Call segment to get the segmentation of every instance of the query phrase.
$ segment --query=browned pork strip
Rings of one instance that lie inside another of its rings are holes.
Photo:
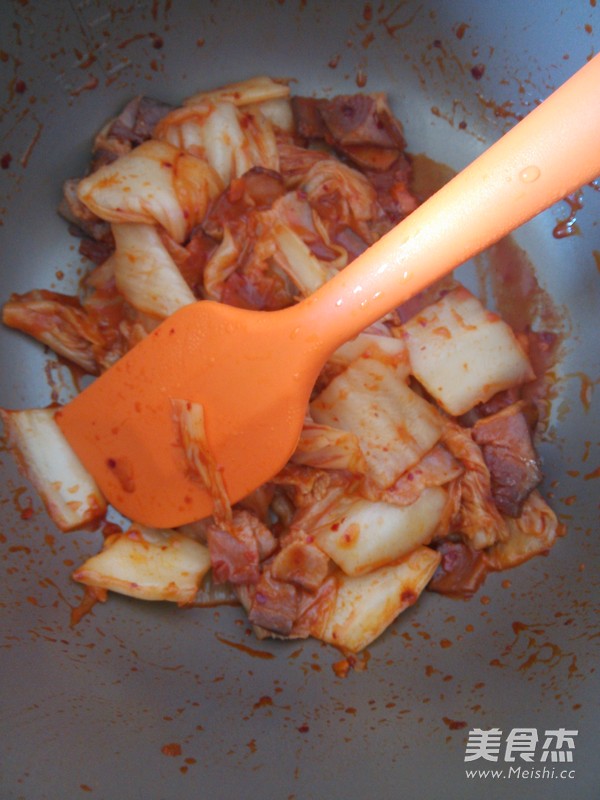
[[[70,223],[75,226],[86,236],[95,241],[110,243],[112,239],[110,224],[100,218],[86,207],[78,198],[77,191],[80,179],[68,179],[63,185],[63,196],[58,208],[59,214]]]
[[[481,447],[486,464],[490,472],[492,493],[496,504],[500,511],[508,516],[515,518],[521,514],[523,503],[535,487],[540,483],[542,476],[539,459],[534,449],[529,425],[522,403],[516,403],[505,408],[497,413],[479,420],[472,429],[473,440]]]
[[[319,588],[327,576],[329,567],[329,559],[320,549],[313,544],[301,540],[292,542],[281,550],[274,559],[272,565],[272,574],[276,579],[292,583],[300,588],[313,592]]]
[[[377,191],[378,201],[392,222],[398,222],[417,208],[418,202],[410,187],[412,178],[412,167],[405,154],[401,154],[386,168],[381,170],[380,165],[375,163],[370,166],[365,166],[363,171]]]
[[[113,122],[107,132],[107,136],[130,142],[135,146],[151,138],[156,124],[168,113],[173,110],[173,106],[156,99],[144,96],[137,96],[127,104]]]
[[[300,602],[300,594],[298,589],[291,583],[280,581],[273,577],[269,568],[264,568],[256,586],[248,616],[251,623],[274,633],[285,636],[290,634],[299,612]]]
[[[327,129],[320,112],[321,107],[325,101],[315,98],[299,96],[292,96],[291,101],[293,115],[294,117],[295,129],[298,135],[306,139],[324,139],[327,132]]]
[[[405,143],[402,128],[392,115],[382,95],[370,95],[357,93],[352,95],[340,95],[322,103],[318,108],[330,136],[334,143],[342,147],[361,145],[372,145],[378,147],[404,149]]]
[[[476,551],[463,542],[444,541],[436,548],[442,557],[439,565],[432,579],[428,585],[428,590],[452,596],[470,597],[478,590],[490,570],[490,566],[486,554],[482,551]]]
[[[257,543],[253,536],[248,531],[235,532],[227,530],[215,524],[209,528],[207,535],[207,542],[210,553],[213,575],[216,583],[229,582],[233,584],[257,582],[259,575],[259,560]]]
[[[216,522],[209,526],[207,532],[207,543],[209,548],[214,578],[217,583],[228,582],[235,584],[249,584],[258,582],[260,574],[260,562],[272,554],[276,546],[275,538],[269,529],[251,512],[244,510],[235,510],[231,525],[222,525]]]

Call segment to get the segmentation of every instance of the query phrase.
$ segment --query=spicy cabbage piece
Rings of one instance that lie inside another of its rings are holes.
[[[208,257],[203,278],[206,298],[222,301],[226,299],[229,279],[235,272],[239,277],[252,276],[259,280],[267,275],[275,277],[289,285],[290,293],[288,304],[292,302],[295,295],[307,296],[324,284],[332,275],[331,270],[317,259],[299,235],[289,227],[281,222],[270,212],[252,215],[252,220],[245,226],[224,224],[221,242]]]
[[[89,374],[96,375],[109,367],[157,325],[157,320],[132,306],[117,288],[115,274],[115,259],[109,257],[85,276],[81,286],[81,298],[46,290],[32,290],[21,295],[13,294],[2,308],[2,321],[7,325],[28,334],[50,348],[59,356],[72,362]],[[134,288],[137,295],[143,294],[144,286],[134,281]]]
[[[388,565],[361,576],[347,576],[340,572],[337,576],[337,590],[332,608],[329,614],[314,624],[312,635],[345,651],[356,653],[362,650],[383,633],[401,612],[416,602],[438,566],[440,555],[428,547],[419,547],[406,557],[393,564]]]
[[[197,92],[184,100],[183,106],[191,106],[201,104],[210,101],[226,101],[238,106],[243,106],[290,98],[290,89],[288,84],[282,81],[277,81],[269,76],[258,75],[243,81],[231,83],[215,89]]]
[[[524,502],[521,514],[518,518],[505,517],[509,535],[506,540],[495,543],[487,552],[488,561],[493,569],[502,570],[514,567],[528,560],[537,555],[546,554],[554,544],[557,538],[564,535],[564,526],[560,524],[555,514],[537,490],[533,490]]]
[[[275,130],[276,135],[287,134],[288,136],[283,138],[291,138],[294,133],[294,119],[290,101],[288,97],[275,97],[254,103],[249,103],[244,106],[244,109],[253,114],[260,113],[264,118],[268,120]]]
[[[405,341],[401,338],[397,338],[390,334],[370,329],[360,333],[353,339],[338,347],[330,357],[329,361],[340,365],[347,366],[357,359],[374,346],[392,358],[399,364],[406,364],[408,374],[409,357]]]
[[[315,422],[308,418],[304,423],[296,449],[291,457],[291,461],[296,464],[305,465],[319,469],[346,470],[354,474],[367,474],[367,464],[361,449],[358,438],[355,434]]]
[[[491,546],[498,541],[503,541],[509,536],[506,520],[500,512],[493,498],[491,476],[480,447],[474,441],[470,430],[462,428],[454,421],[447,419],[442,438],[442,442],[452,455],[465,469],[457,481],[456,489],[459,494],[459,503],[457,512],[453,521],[454,528],[470,546],[477,550],[481,550]]]
[[[476,549],[465,542],[446,539],[439,543],[436,548],[441,556],[441,562],[427,589],[440,593],[463,597],[470,597],[478,590],[489,572],[511,569],[538,555],[546,555],[553,546],[558,538],[565,534],[565,529],[538,491],[534,490],[525,501],[519,518],[505,517],[507,536],[485,549]]]
[[[531,364],[511,328],[496,314],[488,310],[465,287],[459,287],[424,309],[403,326],[410,357],[412,373],[441,407],[454,417],[463,414],[477,404],[488,400],[498,392],[531,380],[535,377]]]
[[[275,133],[270,120],[257,109],[253,111],[238,109],[232,102],[208,100],[202,103],[186,106],[176,109],[161,120],[156,127],[154,133],[155,138],[171,145],[207,163],[225,186],[254,167],[261,167],[277,171],[280,166]]]
[[[370,483],[364,482],[361,487],[361,494],[367,499],[389,503],[400,506],[410,505],[418,499],[425,488],[443,486],[449,484],[456,485],[456,479],[460,478],[464,471],[464,467],[442,444],[438,443],[416,465],[406,472],[390,487],[382,490]],[[448,514],[453,513],[449,506]]]
[[[210,202],[223,188],[220,178],[207,162],[182,151],[167,142],[148,140],[117,160],[103,166],[79,182],[78,197],[84,205],[100,218],[112,223],[140,223],[161,225],[175,241],[182,243],[194,227],[202,221]]]
[[[160,319],[167,317],[181,307],[194,302],[196,298],[166,248],[156,227],[152,225],[129,223],[113,224],[112,228],[116,246],[115,252],[111,257],[117,288],[130,304],[139,311]]]
[[[307,202],[299,198],[296,192],[284,193],[284,186],[278,173],[256,167],[233,181],[214,203],[203,224],[203,230],[213,238],[203,271],[203,291],[207,298],[240,305],[244,294],[257,297],[249,306],[261,308],[272,306],[269,296],[278,283],[281,288],[279,295],[284,305],[290,305],[298,295],[309,295],[328,280],[334,272],[334,266],[345,265],[349,256],[343,248],[333,248],[320,237],[326,234]],[[335,264],[325,263],[324,259],[335,258]]]
[[[99,588],[150,601],[162,600],[185,604],[193,601],[204,577],[210,568],[210,555],[206,546],[173,530],[159,530],[140,525],[133,525],[127,532],[111,534],[105,541],[102,551],[86,560],[72,575],[75,580],[89,586]]]
[[[94,354],[101,371],[110,367],[130,349],[155,328],[158,322],[157,318],[136,309],[129,303],[117,287],[114,260],[109,256],[105,261],[91,270],[85,277],[81,284],[82,306],[88,316],[96,325],[101,335],[101,342],[94,347]]]
[[[328,280],[332,275],[331,271],[314,256],[301,237],[288,226],[276,221],[270,233],[275,245],[274,261],[288,276],[298,288],[301,296],[309,296]]]
[[[311,414],[315,421],[356,434],[368,465],[370,475],[377,484],[384,488],[393,484],[403,472],[416,464],[436,443],[440,437],[443,426],[441,417],[433,406],[413,391],[406,383],[406,366],[384,357],[374,357],[375,351],[371,350],[365,353],[334,379],[310,404]]]
[[[103,344],[103,336],[98,324],[86,312],[78,298],[43,289],[30,291],[24,294],[13,294],[4,305],[2,311],[2,320],[4,324],[28,334],[50,348],[59,355],[68,359],[90,374],[96,374],[100,371],[95,351]]]
[[[300,190],[306,197],[310,205],[319,216],[328,230],[330,240],[335,241],[339,233],[349,228],[357,233],[363,241],[371,244],[392,226],[379,204],[375,189],[366,176],[359,171],[335,159],[315,160],[300,184]]]
[[[0,410],[0,417],[3,421],[7,432],[8,445],[16,456],[20,469],[37,491],[54,523],[63,531],[69,531],[86,525],[102,517],[106,511],[106,502],[91,474],[87,472],[77,457],[55,421],[56,408],[39,408],[22,410]]]
[[[340,517],[312,531],[316,544],[348,575],[354,576],[363,574],[395,561],[431,541],[443,516],[447,501],[447,492],[441,487],[425,488],[415,503],[405,506],[396,506],[383,502],[372,502],[358,497]]]

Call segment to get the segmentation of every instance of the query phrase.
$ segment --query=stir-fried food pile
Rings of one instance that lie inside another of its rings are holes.
[[[108,591],[184,605],[239,601],[258,637],[317,638],[355,654],[375,640],[426,589],[465,596],[475,592],[489,571],[507,569],[550,549],[562,528],[537,489],[542,477],[533,439],[538,414],[523,389],[535,379],[525,340],[460,284],[449,280],[379,321],[333,354],[315,386],[297,448],[284,469],[238,504],[216,503],[213,516],[173,530],[149,529],[133,520],[127,525],[106,524],[102,549],[75,570],[73,577],[87,587],[88,600],[105,600]],[[146,97],[135,98],[97,134],[87,175],[66,182],[60,208],[90,265],[77,297],[41,289],[10,297],[3,310],[4,324],[25,331],[91,376],[103,372],[179,307],[203,298],[265,311],[287,307],[313,292],[417,206],[403,132],[383,94],[357,94],[326,99],[292,96],[287,82],[258,78],[193,96],[176,108]],[[40,493],[53,520],[64,531],[103,522],[108,509],[105,500],[62,436],[52,407],[2,413],[9,440],[25,472]],[[173,406],[183,431],[198,425],[197,411]]]

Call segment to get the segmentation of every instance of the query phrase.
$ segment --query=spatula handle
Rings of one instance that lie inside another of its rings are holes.
[[[308,313],[313,332],[333,349],[415,294],[554,203],[600,175],[600,55],[597,55],[533,111],[427,201],[303,303],[315,313]]]

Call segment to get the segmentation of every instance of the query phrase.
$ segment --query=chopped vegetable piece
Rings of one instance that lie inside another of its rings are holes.
[[[271,233],[277,247],[276,262],[299,288],[301,295],[306,296],[317,290],[321,285],[327,281],[331,274],[311,252],[309,248],[297,234],[287,226],[277,222]]]
[[[116,251],[112,259],[117,287],[132,306],[140,311],[161,319],[169,315],[181,307],[195,301],[195,297],[188,286],[163,243],[157,229],[152,225],[128,223],[112,225],[116,246]]]
[[[464,539],[476,550],[481,550],[507,538],[508,534],[507,523],[494,502],[491,485],[491,477],[480,448],[473,440],[470,430],[461,428],[456,423],[448,422],[443,435],[443,443],[457,460],[464,466],[464,470],[457,483],[460,503],[455,522],[456,528]]]
[[[275,133],[269,120],[259,111],[239,110],[233,103],[226,101],[208,101],[203,104],[189,106],[177,109],[169,114],[160,121],[154,132],[156,139],[167,142],[210,167],[225,186],[254,167],[262,167],[278,171],[279,161]]]
[[[338,578],[338,585],[335,603],[327,621],[319,633],[319,637],[345,651],[356,653],[365,648],[384,631],[397,616],[416,601],[435,571],[440,560],[439,554],[427,547],[419,547],[402,560],[359,577],[350,577],[341,573]]]
[[[508,529],[508,538],[495,544],[488,552],[489,561],[494,569],[501,570],[512,568],[524,562],[537,555],[547,553],[555,543],[556,539],[565,533],[564,526],[559,523],[555,514],[535,489],[525,501],[521,515],[515,519],[507,517],[506,522]]]
[[[276,81],[268,76],[257,76],[240,82],[232,83],[220,88],[196,93],[185,100],[184,105],[194,105],[210,101],[226,101],[241,106],[289,97],[290,93],[289,87],[286,83]]]
[[[497,392],[532,380],[535,376],[528,359],[511,328],[497,315],[484,308],[480,301],[463,287],[459,287],[422,311],[404,325],[412,372],[433,398],[449,413],[455,416],[463,414],[477,404],[488,400]]]
[[[4,324],[27,333],[91,374],[96,374],[99,370],[94,348],[102,342],[101,332],[95,322],[82,307],[78,298],[46,290],[33,290],[21,295],[13,295],[3,307],[2,318]]]
[[[381,502],[374,502],[358,499],[344,512],[343,516],[314,531],[316,543],[347,575],[355,576],[370,572],[382,566],[393,562],[417,548],[430,542],[442,517],[447,501],[447,492],[439,487],[432,487],[424,490],[415,502],[407,506],[396,506]]]
[[[176,426],[186,463],[190,472],[195,475],[208,490],[212,497],[214,508],[213,513],[219,523],[230,523],[232,516],[231,506],[227,493],[222,473],[219,469],[209,445],[206,432],[204,410],[201,404],[179,399],[172,399],[171,404],[173,409]]]
[[[203,545],[175,531],[154,529],[135,524],[126,532],[113,534],[106,539],[102,551],[89,559],[73,573],[74,579],[89,586],[98,587],[140,599],[155,601],[159,600],[175,602],[183,605],[193,601],[205,575],[211,567],[208,549]]]
[[[106,503],[92,476],[85,470],[56,423],[54,417],[56,409],[45,408],[17,411],[0,409],[0,415],[7,431],[8,443],[18,457],[19,466],[24,475],[30,480],[42,499],[51,518],[61,530],[68,531],[82,527],[102,517],[106,511]]]
[[[358,438],[355,434],[315,422],[309,419],[304,424],[297,447],[291,458],[294,463],[310,466],[321,469],[334,469],[347,470],[352,473],[364,475],[367,471],[367,463],[360,447]]]
[[[405,341],[401,338],[396,338],[389,335],[382,335],[378,333],[362,332],[358,336],[342,345],[332,355],[329,361],[347,366],[367,352],[370,348],[375,347],[393,359],[398,369],[405,367],[403,376],[408,377],[410,370],[408,352]]]
[[[130,222],[162,225],[176,242],[182,242],[191,231],[202,219],[210,201],[223,187],[217,174],[205,161],[183,152],[170,144],[154,140],[149,140],[122,157],[102,167],[81,181],[78,187],[78,198],[97,216],[109,222],[122,223]]]
[[[409,388],[405,380],[403,368],[374,356],[371,351],[355,361],[341,374],[335,378],[311,404],[311,414],[317,422],[357,434],[373,480],[383,488],[392,485],[402,473],[417,463],[427,451],[433,447],[440,437],[443,427],[441,418],[433,406]]]

